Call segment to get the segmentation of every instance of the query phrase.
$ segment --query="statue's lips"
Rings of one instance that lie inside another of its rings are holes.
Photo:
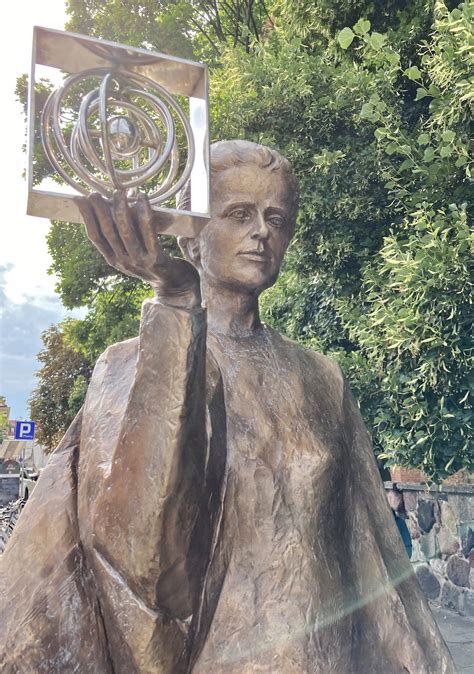
[[[257,262],[265,262],[269,261],[269,257],[266,253],[254,250],[250,250],[246,251],[242,251],[238,253],[238,255]]]

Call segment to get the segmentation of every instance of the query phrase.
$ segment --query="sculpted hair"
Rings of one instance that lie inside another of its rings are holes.
[[[210,161],[211,175],[228,169],[245,165],[253,165],[266,170],[283,172],[289,188],[290,207],[292,220],[296,219],[299,193],[297,179],[288,160],[274,150],[262,145],[243,140],[232,140],[215,142],[210,147]],[[190,211],[190,185],[188,182],[178,195],[178,208]]]

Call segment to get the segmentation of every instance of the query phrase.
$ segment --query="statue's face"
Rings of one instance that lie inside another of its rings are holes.
[[[250,165],[227,169],[213,176],[211,203],[212,218],[199,236],[200,273],[209,284],[231,288],[245,292],[260,292],[274,283],[293,232],[294,224],[291,213],[289,187],[282,171],[271,171]]]

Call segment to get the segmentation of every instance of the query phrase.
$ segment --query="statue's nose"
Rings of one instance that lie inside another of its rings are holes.
[[[269,235],[269,228],[267,223],[263,215],[263,214],[258,213],[253,224],[251,235],[252,238],[263,240],[267,239]]]

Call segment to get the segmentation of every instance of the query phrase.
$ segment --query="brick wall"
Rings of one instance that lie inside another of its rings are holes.
[[[421,470],[397,466],[390,469],[391,477],[393,482],[403,482],[414,483],[418,484],[427,482],[427,478]]]
[[[394,482],[400,482],[418,484],[430,482],[422,470],[397,466],[390,469],[391,480]],[[445,485],[451,485],[474,484],[474,474],[469,473],[468,469],[464,469],[452,475],[442,482]]]

